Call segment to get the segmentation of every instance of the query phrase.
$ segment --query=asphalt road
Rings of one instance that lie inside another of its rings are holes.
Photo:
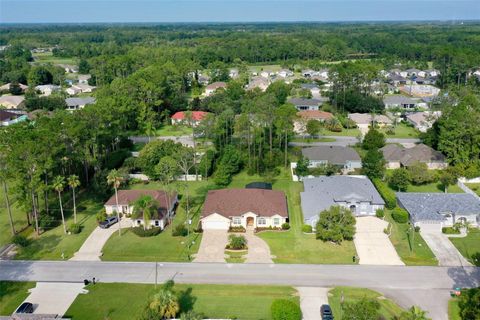
[[[172,279],[180,283],[283,285],[313,287],[355,286],[376,290],[393,299],[403,307],[418,305],[429,312],[429,316],[434,319],[447,320],[447,305],[450,289],[457,287],[473,287],[480,286],[480,268],[470,267],[418,267],[384,266],[333,265],[256,264],[169,263],[158,263],[157,281],[161,282]],[[59,282],[78,282],[95,277],[101,282],[150,283],[155,283],[155,263],[139,262],[103,262],[59,261],[55,262],[43,261],[0,261],[0,280]]]
[[[320,146],[324,145],[343,146],[348,146],[355,145],[358,141],[357,137],[343,136],[322,136],[322,138],[330,138],[335,139],[335,141],[329,142],[290,142],[289,145],[294,146]],[[396,143],[410,145],[421,142],[419,139],[405,138],[387,138],[386,141],[388,143]]]

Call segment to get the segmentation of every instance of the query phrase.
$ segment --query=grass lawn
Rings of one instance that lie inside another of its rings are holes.
[[[358,128],[350,129],[345,129],[345,128],[340,132],[333,132],[328,130],[324,130],[322,131],[322,135],[329,136],[346,136],[357,137],[361,134],[359,129]]]
[[[480,183],[469,183],[467,184],[468,183],[464,184],[478,195],[480,196]]]
[[[189,250],[187,245],[194,243],[190,249],[190,254],[197,253],[201,239],[201,234],[196,234],[192,232],[189,237],[172,237],[172,227],[187,222],[186,212],[181,204],[177,209],[172,225],[168,226],[163,232],[156,236],[143,238],[136,235],[130,231],[125,232],[121,237],[116,233],[108,240],[103,249],[103,253],[102,260],[117,261],[189,261]],[[190,211],[192,222],[191,230],[196,228],[200,214],[200,204],[203,204],[202,199],[208,188],[209,182],[205,181],[192,182],[188,182],[190,190],[191,203],[197,202]],[[148,184],[137,184],[130,187],[133,189],[164,189],[159,183],[151,182]],[[184,183],[176,182],[172,188],[179,191],[181,197],[185,194]],[[179,202],[184,203],[184,198]]]
[[[50,52],[46,52],[48,53],[38,53],[32,54],[33,57],[35,62],[40,63],[65,64],[76,65],[77,63],[76,59],[74,58],[70,58],[56,57]]]
[[[334,315],[334,318],[339,320],[342,319],[341,297],[343,293],[344,302],[356,302],[364,298],[371,299],[376,299],[380,304],[380,308],[379,313],[386,319],[391,319],[395,317],[400,315],[404,310],[393,301],[384,297],[379,293],[375,291],[363,288],[343,287],[336,287],[329,291],[329,297],[328,299]]]
[[[156,131],[156,136],[177,136],[188,135],[192,135],[192,128],[186,126],[178,125],[174,126],[170,125],[166,125]]]
[[[292,182],[288,170],[282,170],[281,174],[273,180],[273,189],[284,191],[287,196],[291,229],[285,232],[265,231],[258,234],[259,237],[266,241],[270,248],[272,253],[276,258],[272,259],[277,263],[302,263],[335,264],[352,264],[352,258],[356,253],[353,241],[345,241],[340,245],[316,240],[314,235],[302,233],[303,218],[300,205],[300,192],[304,190],[302,182]],[[229,188],[242,188],[250,182],[257,181],[265,181],[265,178],[257,176],[249,176],[244,172],[235,176]]]
[[[449,238],[450,240],[460,252],[464,257],[474,264],[480,265],[480,261],[473,261],[471,256],[476,253],[480,253],[480,229],[471,229],[466,237],[462,238]]]
[[[458,304],[458,298],[452,298],[448,303],[448,316],[449,320],[461,320],[460,313],[459,315],[460,310]]]
[[[301,138],[297,137],[292,139],[292,142],[308,143],[313,142],[333,142],[337,140],[334,138],[327,138],[323,137],[319,138]]]
[[[175,284],[174,289],[179,297],[181,311],[193,310],[203,314],[205,318],[220,319],[239,319],[246,320],[271,319],[270,310],[271,303],[276,299],[290,299],[299,302],[296,290],[290,287],[282,286],[254,286],[232,285],[195,285]],[[123,320],[137,319],[148,301],[148,297],[156,292],[153,285],[139,284],[105,284],[102,283],[88,286],[89,294],[79,295],[67,312],[65,316],[78,320],[110,319]]]
[[[391,232],[390,239],[402,261],[407,265],[431,265],[435,266],[439,264],[434,255],[419,233],[416,231],[413,239],[412,233],[409,229],[409,224],[400,224],[394,221],[389,210],[385,210],[386,216],[386,220],[390,222],[391,228]]]
[[[403,123],[399,123],[395,128],[395,134],[391,135],[386,133],[386,129],[382,128],[381,127],[380,131],[385,134],[386,138],[418,138],[419,134],[418,130],[417,130],[413,127]]]
[[[3,185],[0,188],[0,243],[0,247],[9,243],[12,236],[8,213],[6,206]],[[25,212],[19,208],[13,196],[10,191],[9,192],[9,198],[11,206],[13,220],[14,222],[14,226],[17,232],[22,230],[23,228],[27,227],[27,218]],[[9,184],[9,190],[14,186]]]
[[[429,193],[444,192],[444,187],[439,183],[428,183],[430,184],[420,185],[409,185],[407,189],[407,192],[427,192]],[[459,187],[456,184],[448,187],[448,192],[451,193],[463,193],[464,191]]]
[[[103,202],[95,198],[90,194],[83,193],[77,200],[77,222],[80,223],[83,229],[79,234],[65,235],[61,224],[54,228],[46,231],[37,236],[31,227],[23,233],[29,235],[33,242],[27,247],[20,249],[15,258],[29,260],[58,260],[62,259],[62,251],[64,254],[64,258],[68,259],[72,257],[74,253],[78,250],[86,239],[97,225],[95,216],[103,206]],[[66,222],[67,226],[73,223],[73,209],[70,202],[64,206],[64,212],[66,216]],[[59,210],[58,207],[51,207],[51,210]]]
[[[11,315],[19,306],[26,298],[29,295],[28,290],[36,285],[34,282],[20,282],[0,281],[0,315],[4,316]]]
[[[226,254],[230,257],[226,258],[226,260],[227,263],[242,263],[244,262],[246,258],[244,257],[247,253],[247,251],[241,251],[237,252],[229,251],[225,251],[225,255]]]

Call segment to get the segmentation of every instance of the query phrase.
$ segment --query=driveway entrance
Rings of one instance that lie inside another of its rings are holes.
[[[397,253],[388,236],[384,233],[384,229],[388,227],[388,222],[375,217],[356,217],[356,233],[354,238],[354,242],[359,258],[359,264],[374,265],[404,265]]]
[[[225,263],[225,247],[228,242],[228,231],[224,230],[204,229],[203,234],[200,246],[198,252],[195,257],[194,262],[212,262]]]
[[[425,228],[421,227],[420,233],[427,244],[435,255],[438,261],[440,266],[472,266],[460,253],[448,238],[448,237],[443,234],[440,229],[436,228]]]

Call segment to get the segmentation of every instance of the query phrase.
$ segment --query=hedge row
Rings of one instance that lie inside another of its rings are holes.
[[[408,212],[403,209],[399,208],[395,208],[392,212],[392,218],[398,223],[407,223],[409,219],[409,217]]]
[[[153,227],[149,229],[144,230],[143,226],[139,226],[130,229],[132,232],[138,236],[143,237],[148,237],[155,236],[162,232],[162,229],[158,227]]]
[[[386,208],[390,209],[394,209],[396,206],[396,198],[395,194],[387,185],[387,184],[379,179],[373,179],[372,181],[378,191],[384,200],[386,204]]]

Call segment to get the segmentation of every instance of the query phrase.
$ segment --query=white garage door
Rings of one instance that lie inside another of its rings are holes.
[[[441,233],[442,228],[442,224],[441,222],[433,221],[423,221],[425,222],[420,222],[416,224],[420,227],[420,230],[424,232],[435,233]]]
[[[229,228],[229,222],[223,221],[203,221],[202,224],[202,228],[205,230],[228,230]]]

